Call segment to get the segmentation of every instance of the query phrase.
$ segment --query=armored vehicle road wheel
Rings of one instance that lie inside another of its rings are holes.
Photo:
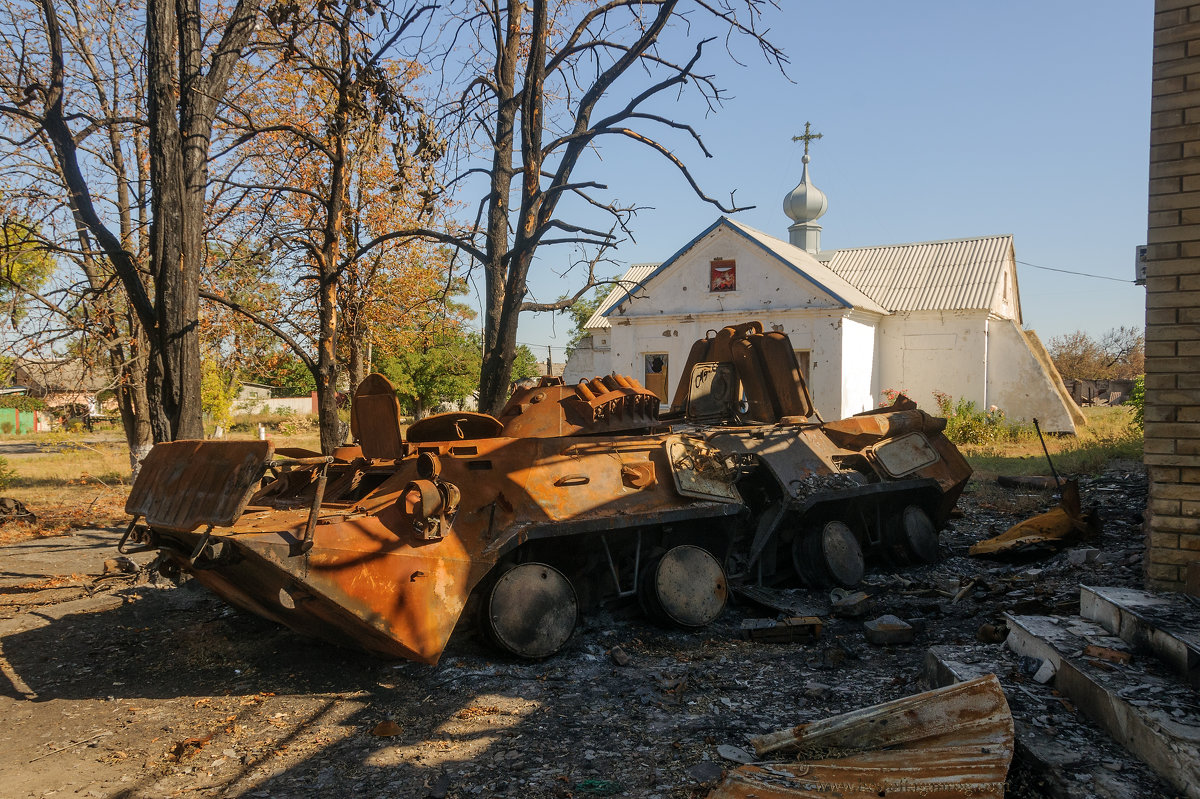
[[[483,620],[488,636],[500,648],[519,657],[537,659],[553,655],[569,640],[577,624],[579,608],[576,593],[570,581],[562,572],[544,563],[530,562],[514,566],[499,577],[484,597]]]
[[[860,543],[851,528],[842,521],[831,520],[816,528],[807,530],[793,540],[792,554],[795,570],[804,582],[815,587],[840,586],[846,588],[854,587],[861,581],[865,568],[864,558]]]
[[[891,559],[899,565],[905,565],[915,563],[933,563],[939,559],[939,539],[937,530],[926,512],[918,506],[909,505],[889,520],[885,534],[885,546]]]
[[[651,564],[642,578],[638,593],[640,603],[647,615],[658,622],[686,629],[696,629],[707,625],[716,619],[724,608],[728,594],[726,576],[720,562],[706,550],[692,545],[681,545],[672,548]]]

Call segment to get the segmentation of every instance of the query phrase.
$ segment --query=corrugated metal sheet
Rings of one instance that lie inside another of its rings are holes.
[[[636,294],[641,281],[652,273],[660,265],[656,263],[641,263],[632,265],[612,289],[594,313],[583,326],[585,330],[604,329],[610,328],[610,323],[604,314],[631,293]]]
[[[1011,235],[836,250],[821,256],[831,255],[826,262],[830,269],[892,311],[975,309],[990,309],[996,297],[1013,244]]]

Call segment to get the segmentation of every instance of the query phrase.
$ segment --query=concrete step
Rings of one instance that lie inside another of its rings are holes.
[[[1186,797],[1200,799],[1200,710],[1195,693],[1182,687],[1177,678],[1155,660],[1134,655],[1128,664],[1114,663],[1084,654],[1085,647],[1094,646],[1130,653],[1130,646],[1093,622],[1077,617],[1024,616],[1005,614],[1010,631],[1007,644],[1014,653],[1043,660],[1053,666],[1052,685],[1115,740]]]
[[[1135,648],[1149,650],[1195,688],[1200,690],[1200,609],[1181,596],[1162,595],[1142,590],[1116,587],[1095,587],[1080,585],[1081,616],[1097,623]]]
[[[1061,799],[1163,799],[1168,789],[1146,766],[1097,730],[1086,720],[1066,708],[1050,687],[1033,682],[1016,674],[1016,657],[995,647],[939,645],[927,650],[924,667],[925,677],[932,688],[967,681],[989,673],[999,675],[1013,716],[1016,736],[1014,771],[1010,773],[1010,795],[1036,794]]]

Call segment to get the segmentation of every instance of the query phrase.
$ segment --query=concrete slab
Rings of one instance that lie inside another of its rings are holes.
[[[1040,658],[1055,665],[1054,687],[1073,701],[1080,711],[1106,731],[1115,740],[1188,798],[1200,799],[1200,711],[1195,694],[1181,688],[1172,675],[1149,659],[1135,658],[1126,666],[1084,658],[1083,649],[1090,645],[1121,650],[1130,646],[1098,625],[1078,617],[1063,618],[1006,614],[1010,632],[1007,644],[1018,655]]]
[[[1089,737],[1081,719],[1079,729],[1064,729],[1059,725],[1053,733],[1030,722],[1038,714],[1035,704],[1032,710],[1027,703],[1041,701],[1052,703],[1056,701],[1047,688],[1038,686],[1033,691],[1014,687],[1007,678],[1011,670],[1010,665],[1001,662],[1002,653],[975,646],[933,646],[927,651],[924,667],[926,680],[935,687],[971,680],[988,673],[1002,674],[1001,682],[1013,712],[1016,748],[1015,757],[1038,778],[1040,789],[1047,795],[1060,799],[1139,799],[1162,795],[1147,786],[1133,764],[1114,770],[1111,766],[1120,763],[1122,753],[1112,750],[1112,743],[1093,741],[1082,743]],[[1044,698],[1035,692],[1046,692]]]
[[[1147,649],[1172,668],[1194,688],[1200,688],[1200,617],[1195,606],[1181,597],[1158,594],[1143,590],[1115,587],[1096,587],[1080,585],[1081,616],[1097,623],[1132,646]]]

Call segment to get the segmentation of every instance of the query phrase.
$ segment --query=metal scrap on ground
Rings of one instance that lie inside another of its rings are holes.
[[[837,796],[849,799],[884,796],[959,797],[966,795],[999,799],[1004,796],[1005,782],[1014,751],[1014,725],[1005,696],[995,675],[987,676],[751,739],[758,756],[790,754],[786,761],[749,764],[734,769],[708,795],[708,799],[796,799]]]
[[[999,536],[976,543],[969,548],[969,555],[984,557],[1024,557],[1052,553],[1081,541],[1095,537],[1100,532],[1100,518],[1093,510],[1082,511],[1078,484],[1077,480],[1064,481],[1060,504],[1049,511],[1018,523]]]

